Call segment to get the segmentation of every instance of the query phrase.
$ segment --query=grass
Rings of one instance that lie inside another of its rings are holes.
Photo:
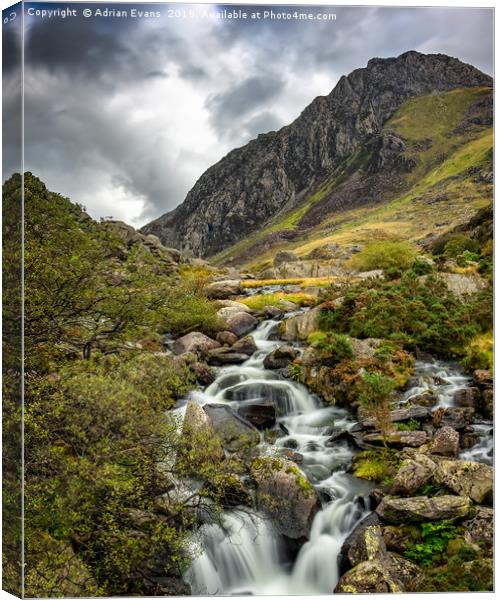
[[[259,311],[263,310],[265,306],[275,306],[279,308],[283,301],[291,302],[301,307],[306,306],[311,306],[316,302],[316,298],[314,296],[304,293],[287,294],[282,292],[275,293],[256,295],[238,300],[253,310]]]
[[[303,288],[314,286],[322,287],[333,284],[337,278],[333,276],[331,277],[323,277],[301,278],[278,279],[244,280],[241,283],[243,288],[248,289],[252,289],[266,286],[295,285],[299,285]]]
[[[489,330],[489,332],[476,336],[469,344],[465,351],[465,356],[462,362],[466,368],[473,369],[487,369],[493,372],[494,364],[494,349],[493,332]]]

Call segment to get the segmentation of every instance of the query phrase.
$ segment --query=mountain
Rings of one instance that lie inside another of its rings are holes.
[[[328,217],[349,209],[389,201],[411,187],[411,174],[420,170],[421,154],[433,155],[438,145],[433,137],[435,130],[429,115],[423,115],[429,122],[429,129],[412,138],[413,117],[408,115],[396,126],[387,128],[388,121],[411,100],[428,96],[439,100],[430,108],[438,113],[442,122],[452,122],[456,130],[455,137],[469,140],[476,135],[475,129],[491,126],[491,96],[492,78],[472,66],[442,54],[427,55],[412,51],[395,58],[369,60],[367,67],[342,77],[329,96],[316,98],[292,124],[278,131],[260,135],[243,147],[234,150],[203,174],[178,208],[143,227],[143,232],[156,234],[165,245],[191,251],[198,256],[212,256],[229,248],[222,256],[224,262],[246,262],[255,252],[296,239],[302,233],[316,227]],[[447,101],[450,91],[465,91]],[[434,160],[434,167],[443,157],[442,151]]]

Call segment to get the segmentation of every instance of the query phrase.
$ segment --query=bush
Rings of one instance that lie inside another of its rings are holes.
[[[492,331],[488,333],[474,338],[465,350],[465,357],[461,360],[464,367],[471,370],[482,369],[493,371],[493,365],[494,361],[493,352],[493,338]]]
[[[387,447],[387,435],[392,428],[392,424],[390,419],[391,403],[390,396],[395,388],[395,384],[394,380],[377,372],[370,373],[365,371],[362,376],[362,380],[361,391],[359,395],[359,402],[368,412],[371,417],[375,419],[376,424],[382,435],[384,446]]]
[[[492,289],[488,288],[464,303],[451,292],[443,281],[431,274],[424,279],[417,278],[413,273],[408,272],[398,281],[391,282],[379,280],[363,281],[354,286],[345,294],[343,302],[339,307],[331,309],[327,307],[321,312],[320,327],[324,330],[334,330],[358,338],[374,338],[387,339],[398,343],[410,351],[418,348],[438,355],[463,354],[466,346],[476,335],[491,328],[492,316]]]
[[[351,343],[348,337],[344,335],[327,332],[318,331],[310,334],[308,338],[308,343],[317,351],[318,357],[322,364],[329,366],[333,366],[346,358],[352,358],[354,355]]]
[[[409,268],[416,256],[416,251],[414,247],[407,242],[399,241],[383,241],[381,242],[375,242],[367,245],[357,254],[351,260],[351,266],[359,271],[366,271],[380,269],[398,268],[403,269]]]
[[[458,534],[457,529],[453,524],[447,521],[440,521],[436,522],[425,522],[420,525],[422,537],[422,542],[415,544],[405,552],[405,557],[425,567],[429,567],[435,563],[443,560],[445,556],[447,547],[449,541],[457,537]]]
[[[480,246],[477,241],[464,234],[455,234],[449,238],[444,247],[443,254],[448,258],[457,258],[465,252],[467,251],[476,254],[480,252]]]

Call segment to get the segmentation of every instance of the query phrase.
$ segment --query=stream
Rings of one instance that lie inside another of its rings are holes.
[[[269,519],[254,512],[236,509],[225,511],[221,522],[204,524],[198,532],[196,557],[185,575],[194,595],[274,595],[331,594],[339,578],[338,559],[343,542],[359,521],[369,514],[369,494],[374,485],[354,477],[348,471],[355,451],[344,442],[328,443],[334,427],[349,430],[357,421],[347,410],[326,405],[303,385],[281,377],[279,372],[265,369],[263,363],[265,356],[286,342],[274,339],[278,321],[268,320],[262,322],[252,334],[258,349],[244,364],[218,368],[216,380],[203,391],[192,392],[189,398],[203,405],[209,403],[227,404],[235,408],[242,404],[271,399],[276,409],[277,422],[274,428],[280,435],[273,443],[261,435],[260,454],[268,456],[289,448],[303,457],[300,466],[317,490],[322,502],[322,508],[314,518],[308,540],[297,553],[291,551],[285,540],[275,529]],[[428,390],[433,391],[439,398],[438,406],[452,406],[455,391],[470,385],[469,379],[453,363],[417,361],[413,387],[404,394],[403,401]],[[473,448],[463,451],[459,457],[491,463],[493,440],[491,433],[492,424],[484,422],[473,426],[480,435],[479,441]]]

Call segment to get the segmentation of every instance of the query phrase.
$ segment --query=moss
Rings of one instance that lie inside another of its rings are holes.
[[[494,348],[493,336],[493,332],[491,331],[475,337],[465,349],[465,356],[462,360],[462,364],[468,369],[472,370],[479,369],[489,370],[493,372],[494,363],[493,346]]]
[[[276,293],[260,294],[240,299],[239,301],[254,310],[259,311],[263,310],[265,306],[274,306],[281,309],[283,302],[291,302],[300,307],[311,306],[317,301],[315,297],[305,293],[298,293],[288,294],[281,292]]]

